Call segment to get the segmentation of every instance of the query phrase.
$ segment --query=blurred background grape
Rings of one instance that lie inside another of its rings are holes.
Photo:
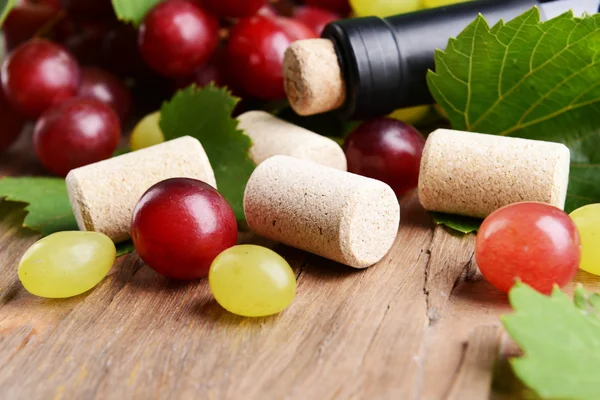
[[[202,87],[210,83],[225,87],[242,99],[235,113],[253,109],[263,109],[325,135],[338,137],[340,143],[356,124],[339,121],[334,114],[311,117],[298,117],[288,106],[283,87],[282,64],[285,50],[293,41],[319,37],[325,26],[332,21],[358,16],[386,16],[457,2],[446,0],[163,0],[148,12],[139,27],[119,22],[109,0],[17,0],[16,6],[9,13],[0,31],[0,58],[2,65],[0,92],[0,152],[16,141],[23,126],[32,126],[42,116],[51,116],[67,125],[52,135],[55,140],[74,139],[60,136],[73,135],[79,124],[91,118],[106,118],[107,113],[98,113],[99,107],[84,107],[91,98],[111,108],[120,122],[124,143],[136,125],[135,143],[155,143],[157,115],[160,105],[178,90],[193,84]],[[435,107],[424,106],[392,113],[389,117],[414,126],[435,113]],[[104,152],[90,144],[85,150],[90,156]],[[57,147],[51,151],[37,150],[46,155],[68,150]],[[149,115],[153,115],[153,124],[137,124]],[[147,141],[142,137],[145,131],[151,136]],[[79,113],[72,111],[80,108],[87,111]],[[56,154],[56,158],[65,158],[65,154]],[[46,166],[57,160],[45,160]],[[67,101],[70,106],[66,108],[60,105]]]

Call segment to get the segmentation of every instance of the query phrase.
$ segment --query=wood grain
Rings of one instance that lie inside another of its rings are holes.
[[[506,297],[484,281],[473,262],[474,235],[456,234],[433,224],[413,194],[402,200],[401,227],[393,249],[377,266],[358,271],[244,232],[239,240],[272,247],[290,262],[298,278],[298,294],[292,306],[276,317],[251,319],[234,316],[221,308],[212,297],[206,280],[184,283],[172,282],[154,273],[134,254],[119,258],[109,274],[95,289],[73,299],[49,300],[32,296],[21,287],[16,271],[20,255],[40,236],[19,226],[25,214],[20,204],[0,202],[0,392],[5,399],[462,399],[490,399],[492,387],[514,387],[514,376],[492,380],[496,359],[506,367],[507,357],[517,351],[504,335],[497,316],[510,311]],[[25,142],[0,159],[0,175],[34,174],[38,167],[31,159],[31,150]],[[597,278],[588,274],[579,274],[576,281],[584,281],[589,289],[599,287]],[[503,391],[519,397],[523,387]]]

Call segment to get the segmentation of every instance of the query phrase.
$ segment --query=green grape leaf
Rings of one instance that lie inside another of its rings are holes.
[[[212,83],[202,89],[192,86],[178,92],[170,101],[165,103],[161,109],[161,115],[160,126],[167,140],[188,135],[198,139],[206,152],[214,171],[219,192],[224,196],[232,207],[238,220],[244,220],[243,201],[243,194],[249,178],[255,168],[255,164],[250,160],[248,152],[252,144],[251,139],[238,129],[238,121],[232,117],[232,113],[239,99],[233,96],[224,88],[217,88]]]
[[[0,27],[1,27],[8,14],[12,8],[16,5],[16,0],[0,0]],[[0,53],[0,58],[1,60],[2,56]]]
[[[40,232],[45,236],[58,231],[79,230],[69,201],[65,180],[60,178],[30,177],[5,177],[0,180],[0,198],[4,198],[9,201],[26,203],[28,204],[25,209],[28,213],[23,222],[23,226]]]
[[[439,225],[444,225],[454,230],[461,232],[465,234],[476,232],[478,231],[483,221],[480,219],[463,216],[441,213],[433,212],[431,214],[433,218],[435,223]]]
[[[5,177],[0,180],[0,198],[13,202],[26,203],[25,210],[27,214],[23,222],[24,227],[40,232],[44,236],[57,232],[64,231],[79,230],[76,220],[71,207],[66,186],[65,180],[61,178],[33,177]],[[132,241],[116,244],[118,256],[129,254],[134,250]]]
[[[517,283],[509,293],[510,302],[515,312],[501,317],[503,325],[512,338],[524,352],[523,356],[511,360],[511,365],[516,375],[543,399],[566,399],[595,400],[600,399],[600,387],[597,374],[600,367],[600,295],[589,295],[580,286],[576,291],[574,302],[556,287],[551,296],[542,295],[525,284]]]
[[[132,253],[135,250],[133,242],[130,239],[129,241],[121,242],[116,244],[117,256],[118,257]]]
[[[130,23],[137,26],[141,23],[147,13],[157,4],[163,0],[112,0],[113,7],[119,20]],[[97,0],[86,0],[89,1],[99,1]]]
[[[569,212],[585,204],[600,202],[600,124],[600,14],[575,19],[571,11],[546,22],[541,22],[539,9],[535,7],[507,23],[500,22],[491,29],[481,15],[455,38],[450,39],[445,51],[438,50],[435,57],[436,71],[429,71],[427,78],[429,87],[436,101],[446,112],[454,129],[564,143],[570,148],[572,159],[570,182],[565,210]]]

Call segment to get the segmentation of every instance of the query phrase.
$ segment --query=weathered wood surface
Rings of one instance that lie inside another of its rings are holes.
[[[30,295],[20,285],[16,270],[20,256],[39,236],[19,227],[24,214],[21,205],[0,201],[0,391],[2,399],[459,399],[516,398],[521,389],[511,376],[506,359],[519,352],[501,329],[498,316],[510,311],[505,295],[492,288],[478,273],[473,261],[474,236],[454,234],[434,225],[413,194],[402,201],[401,228],[394,247],[383,261],[368,270],[356,270],[246,234],[240,239],[273,247],[289,260],[298,277],[298,295],[291,307],[278,316],[255,319],[240,318],[225,311],[212,299],[206,280],[187,283],[170,282],[151,271],[135,254],[120,258],[105,281],[86,294],[67,300],[45,300]],[[15,175],[41,172],[29,149],[21,147],[0,157],[0,175]],[[599,286],[597,278],[581,272],[576,279],[593,288]],[[493,385],[493,370],[499,372]]]

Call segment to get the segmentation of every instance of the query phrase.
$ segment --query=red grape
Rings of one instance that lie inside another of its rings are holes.
[[[311,6],[319,7],[325,9],[330,10],[344,16],[348,14],[351,10],[349,0],[305,0],[304,4]]]
[[[544,294],[550,294],[554,284],[563,287],[572,280],[578,270],[581,256],[580,237],[576,226],[568,214],[557,208],[543,203],[525,202],[510,205],[497,210],[486,218],[477,234],[475,257],[480,270],[486,279],[494,286],[507,293],[518,279]]]
[[[210,60],[198,69],[192,75],[175,80],[175,89],[181,89],[195,83],[198,87],[203,87],[212,82],[217,86],[228,86],[228,81],[225,66],[225,53],[219,48]]]
[[[131,235],[137,252],[146,264],[162,275],[176,279],[191,280],[207,276],[212,262],[221,252],[235,245],[237,240],[237,224],[235,216],[229,204],[217,190],[202,181],[186,178],[173,178],[158,183],[150,188],[142,197],[133,211],[132,228]]]
[[[111,0],[61,0],[62,5],[69,15],[69,16],[78,20],[101,20],[113,18],[114,14],[113,8]]]
[[[81,85],[78,92],[79,97],[89,97],[94,98],[112,107],[119,117],[121,121],[125,121],[130,111],[132,102],[130,92],[123,82],[113,75],[98,68],[82,68]]]
[[[138,31],[131,25],[119,24],[106,33],[104,40],[103,51],[105,59],[110,60],[118,60],[118,62],[108,63],[105,67],[111,72],[119,76],[140,79],[154,78],[155,74],[147,64],[142,57],[138,43]]]
[[[267,4],[268,0],[203,0],[203,4],[212,12],[221,17],[229,17],[236,18],[249,17],[255,15],[263,6]]]
[[[0,87],[0,152],[6,149],[17,140],[21,133],[26,121],[13,110]]]
[[[275,18],[259,15],[242,20],[231,29],[229,42],[226,49],[229,74],[235,84],[250,94],[264,100],[275,100],[285,98],[282,69],[284,53],[288,46],[296,40],[317,37],[312,30],[300,23],[283,17]]]
[[[34,0],[34,3],[39,4],[41,4],[52,8],[56,10],[56,11],[60,11],[62,9],[62,5],[60,0],[38,0],[36,1]]]
[[[81,65],[90,65],[103,66],[107,61],[106,55],[103,50],[105,41],[106,33],[111,27],[111,23],[101,22],[92,23],[77,24],[72,28],[76,31],[69,35],[61,41],[62,45],[78,60]]]
[[[190,75],[210,58],[217,48],[219,41],[219,27],[218,20],[195,4],[186,0],[170,0],[160,3],[147,14],[139,30],[139,42],[142,55],[148,64],[155,70],[165,76],[176,77]]]
[[[52,23],[53,20],[57,17],[58,9],[50,4],[38,3],[22,0],[18,2],[16,7],[11,10],[3,24],[2,28],[6,36],[6,43],[9,50],[13,49],[24,42],[30,39]]]
[[[420,165],[425,139],[415,128],[400,121],[388,118],[379,118],[364,122],[353,131],[345,140],[344,149],[348,162],[348,171],[385,182],[393,189],[398,197],[417,186],[419,177]]]
[[[120,138],[120,124],[117,114],[108,106],[98,100],[86,98],[74,98],[66,101],[46,111],[37,122],[34,131],[34,147],[39,159],[48,170],[57,175],[64,176],[72,169],[110,158],[116,149]]]
[[[318,37],[318,36],[312,28],[302,22],[298,20],[283,17],[279,17],[274,19],[281,25],[285,32],[291,39],[293,41]]]
[[[41,39],[34,39],[16,48],[4,61],[0,75],[5,93],[10,102],[17,111],[28,117],[37,118],[50,107],[76,95],[79,85],[80,75],[79,66],[71,54],[62,47],[49,41]]]
[[[333,21],[339,20],[341,17],[333,12],[316,7],[308,6],[302,6],[295,9],[294,18],[312,29],[319,37],[326,25]]]

